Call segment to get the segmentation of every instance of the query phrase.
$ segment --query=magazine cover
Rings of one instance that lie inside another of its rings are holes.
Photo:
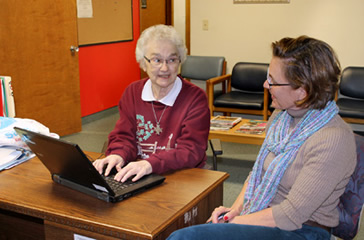
[[[236,131],[236,132],[250,134],[262,134],[264,133],[267,122],[262,120],[251,120],[246,123],[242,124]]]
[[[210,130],[219,131],[226,131],[230,129],[234,126],[241,121],[241,117],[222,116],[216,116],[211,119]]]
[[[242,118],[240,117],[223,116],[216,116],[211,119],[211,123],[218,123],[224,125],[229,125],[233,126],[240,122]]]
[[[224,124],[216,123],[211,122],[210,126],[210,130],[215,131],[227,131],[232,128],[232,125],[228,125]]]

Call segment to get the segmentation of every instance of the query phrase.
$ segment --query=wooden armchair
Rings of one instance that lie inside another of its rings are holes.
[[[267,71],[269,64],[259,63],[239,62],[234,67],[231,74],[213,78],[207,81],[207,89],[209,101],[209,106],[212,116],[214,112],[222,112],[229,113],[226,115],[231,115],[231,113],[235,113],[259,115],[263,116],[264,121],[268,119],[269,112],[268,108],[269,104],[269,91],[262,86],[266,80]],[[225,83],[227,87],[227,92],[215,97],[214,96],[214,86],[220,83]]]

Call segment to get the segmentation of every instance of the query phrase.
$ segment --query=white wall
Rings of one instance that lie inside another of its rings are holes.
[[[191,0],[191,54],[196,55],[225,56],[227,60],[229,73],[236,62],[242,61],[261,62],[269,62],[271,57],[270,43],[285,37],[296,37],[303,34],[323,40],[330,44],[336,51],[343,67],[348,66],[364,66],[364,0],[293,0],[288,4],[233,4],[233,0]],[[174,19],[176,26],[180,32],[184,32],[182,14],[178,11],[186,11],[183,7],[177,5],[184,4],[184,0],[175,0],[175,14],[179,19]],[[208,20],[209,27],[207,31],[201,29],[203,20]]]
[[[174,0],[173,3],[173,12],[174,10],[173,19],[173,24],[176,29],[184,39],[185,41],[185,30],[186,24],[185,26],[186,13],[185,0]]]

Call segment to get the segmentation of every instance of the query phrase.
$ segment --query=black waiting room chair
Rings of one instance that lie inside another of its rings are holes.
[[[265,63],[238,62],[233,68],[232,73],[219,77],[214,78],[207,81],[207,88],[209,100],[210,112],[222,112],[230,114],[233,113],[245,114],[262,115],[264,120],[268,119],[269,112],[268,108],[269,102],[269,93],[267,89],[264,89],[263,85],[266,80],[267,72],[269,64]],[[227,92],[216,97],[212,94],[214,85],[225,82],[227,86]]]
[[[202,56],[188,55],[185,61],[181,66],[181,70],[180,75],[184,78],[189,81],[194,80],[203,81],[205,82],[210,79],[218,76],[225,75],[226,71],[226,64],[225,57],[219,56]],[[226,86],[222,84],[219,89],[215,89],[214,94],[216,96],[220,95],[221,93],[226,92]],[[206,89],[207,91],[207,84]]]
[[[339,92],[337,98],[337,104],[339,108],[339,114],[345,121],[349,123],[353,123],[364,124],[364,67],[354,67],[350,66],[345,68],[342,73],[339,88]]]

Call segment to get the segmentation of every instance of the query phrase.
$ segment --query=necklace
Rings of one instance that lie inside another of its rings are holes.
[[[165,106],[163,111],[158,121],[157,118],[156,113],[155,111],[153,101],[152,102],[152,108],[154,115],[156,123],[156,127],[154,127],[154,129],[158,136],[159,134],[160,136],[160,132],[161,133],[163,129],[160,126],[160,122],[167,107],[168,106]]]

